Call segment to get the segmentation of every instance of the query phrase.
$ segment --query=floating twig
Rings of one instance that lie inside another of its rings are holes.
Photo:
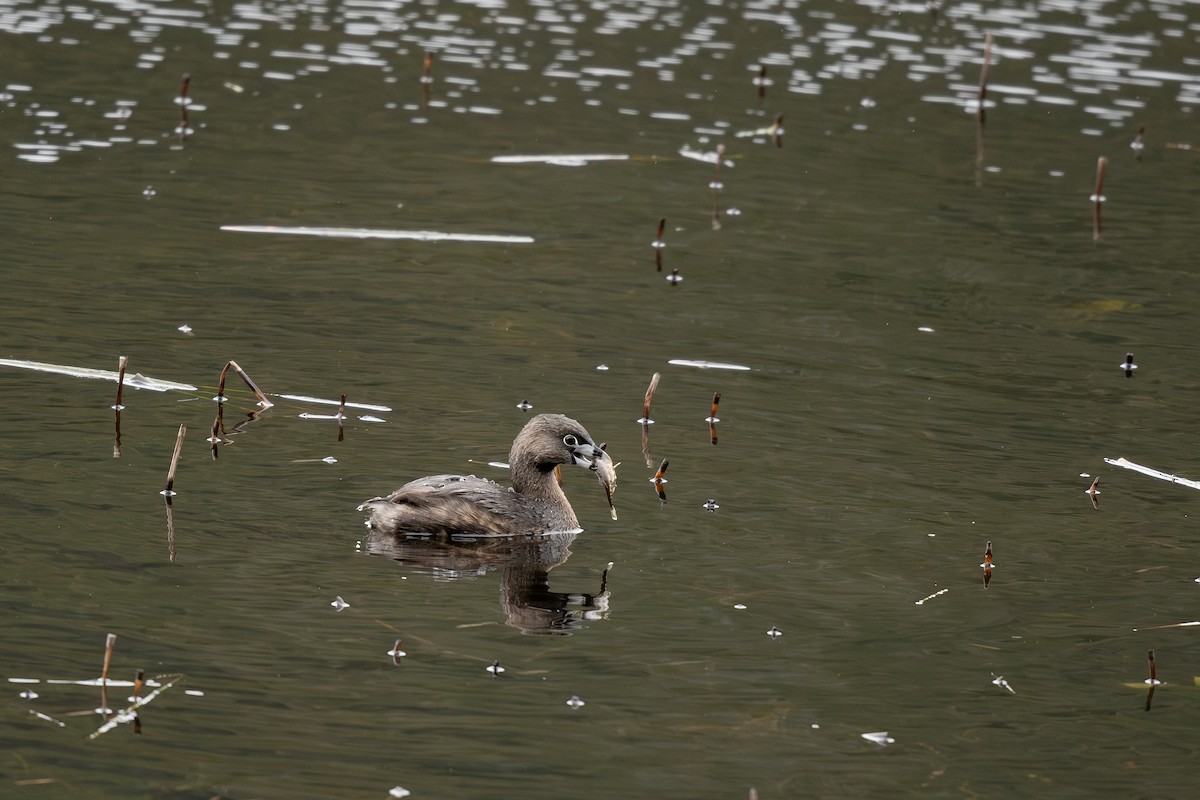
[[[94,739],[112,730],[118,726],[130,722],[135,722],[135,729],[139,722],[137,711],[150,703],[160,695],[172,687],[182,679],[183,675],[176,675],[166,683],[158,687],[143,697],[134,701],[131,705],[119,711],[110,719],[89,735],[88,739]]]
[[[916,605],[922,605],[935,598],[948,592],[949,588],[943,588],[915,602]]]
[[[186,426],[181,424],[178,431],[175,446],[171,460],[166,483],[164,490],[160,493],[169,498],[176,494],[173,490],[178,462],[180,456],[182,445],[186,432]]]
[[[1106,200],[1103,194],[1103,185],[1108,161],[1105,156],[1099,156],[1097,163],[1096,176],[1094,193],[1090,199],[1093,201],[1093,241],[1100,241],[1102,237],[1101,204]]]

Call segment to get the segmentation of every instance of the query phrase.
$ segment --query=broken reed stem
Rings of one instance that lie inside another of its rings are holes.
[[[103,685],[107,682],[110,663],[117,636],[109,632],[106,637],[105,650],[104,658],[101,676],[101,681]]]
[[[1097,164],[1095,187],[1093,197],[1094,204],[1093,225],[1093,241],[1099,241],[1102,236],[1101,206],[1104,200],[1102,193],[1104,180],[1106,172],[1108,160],[1105,156],[1099,156]]]
[[[107,687],[108,673],[116,638],[116,634],[108,633],[106,637],[105,650],[101,676],[101,705],[102,713],[107,715],[109,710],[107,695]]]
[[[166,485],[163,494],[169,497],[174,494],[173,489],[179,457],[181,452],[182,445],[186,432],[186,425],[180,424],[175,445],[168,473]]]
[[[654,244],[656,265],[656,271],[662,272],[662,250],[665,246],[664,239],[664,234],[666,218],[661,218],[658,225],[656,240]]]
[[[116,398],[114,406],[115,410],[120,411],[123,407],[122,403],[124,379],[128,360],[126,356],[119,356],[118,365],[118,384]]]
[[[181,142],[187,140],[189,131],[189,124],[188,109],[190,104],[189,91],[191,77],[190,73],[183,73],[181,85],[180,94],[177,101],[180,106],[180,124],[178,130]]]
[[[167,538],[169,561],[174,564],[176,558],[175,533],[173,518],[173,513],[172,500],[170,495],[164,496],[165,505]]]
[[[646,423],[650,423],[650,410],[653,397],[661,377],[661,373],[655,372],[652,377],[645,394],[644,400],[642,420]]]
[[[343,394],[340,397],[339,407],[337,416],[338,424],[338,441],[340,442],[344,440],[344,430],[345,410],[347,395]]]
[[[977,96],[976,157],[975,161],[976,173],[976,185],[982,185],[982,171],[985,149],[985,141],[984,130],[986,119],[987,84],[991,58],[992,44],[992,34],[988,32],[985,36],[984,51]]]
[[[265,409],[274,405],[266,396],[245,371],[233,360],[229,360],[222,370],[219,380],[217,402],[223,402],[225,398],[224,390],[228,369],[233,368],[255,395],[260,406]]]
[[[977,96],[978,108],[978,118],[980,125],[984,124],[986,115],[985,110],[985,103],[987,96],[987,85],[991,59],[993,38],[990,32],[985,35],[983,60],[982,62]]]

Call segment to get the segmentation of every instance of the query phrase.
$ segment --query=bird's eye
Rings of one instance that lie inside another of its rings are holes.
[[[573,448],[579,445],[578,439],[572,434],[568,434],[563,437],[563,443],[567,446]]]

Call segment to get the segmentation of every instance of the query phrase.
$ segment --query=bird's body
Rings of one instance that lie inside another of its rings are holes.
[[[555,468],[562,464],[574,464],[594,470],[609,489],[616,483],[612,461],[577,421],[561,415],[543,414],[530,419],[515,439],[509,454],[512,488],[472,475],[437,475],[412,480],[386,497],[369,500],[358,507],[369,514],[365,523],[373,530],[388,533],[445,536],[501,536],[579,530],[578,519],[556,479]]]

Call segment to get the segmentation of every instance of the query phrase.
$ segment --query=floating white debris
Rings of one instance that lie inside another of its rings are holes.
[[[298,402],[337,406],[341,406],[341,401],[336,399],[329,399],[289,394],[272,394],[271,396]],[[350,402],[346,402],[344,407],[363,410],[382,412],[389,412],[394,409],[386,406],[373,404]]]
[[[631,157],[626,154],[560,154],[558,155],[507,155],[495,156],[490,160],[494,163],[513,164],[525,164],[536,163],[560,166],[567,166],[574,167],[585,166],[592,162],[615,161],[627,161]]]
[[[389,796],[395,798],[403,798],[408,796],[412,793],[405,788],[397,785],[388,791]]]
[[[184,694],[190,696],[197,697],[201,697],[205,696],[205,692],[201,690],[193,689],[184,690]]]
[[[724,166],[732,169],[736,164],[731,160],[727,159],[721,160],[721,154],[715,151],[700,151],[684,147],[678,151],[680,156],[706,163],[715,164],[719,162]]]
[[[108,370],[76,367],[15,359],[0,359],[0,366],[7,366],[28,369],[36,371],[84,378],[117,381],[119,377],[118,372]],[[152,391],[165,392],[170,390],[189,391],[197,391],[197,387],[187,384],[149,378],[138,373],[131,376],[126,373],[124,385]]]
[[[350,604],[345,601],[341,596],[338,596],[329,604],[336,609],[335,610],[339,612],[345,608],[350,607]]]
[[[66,727],[65,723],[41,712],[31,709],[30,708],[29,713],[38,718],[52,723],[61,728]]]
[[[747,609],[747,605],[742,603],[738,603],[733,606],[734,609],[739,610],[745,610]]]
[[[596,368],[597,371],[608,371],[610,368],[605,364],[599,364]]]
[[[869,732],[861,734],[862,738],[875,743],[881,746],[885,746],[895,742],[894,738],[891,738],[888,731],[878,731],[876,732]]]
[[[943,588],[924,598],[915,602],[916,605],[922,605],[928,601],[948,592],[950,590],[947,588]]]
[[[26,700],[33,700],[39,698],[40,696],[38,693],[31,690],[26,690],[21,692],[20,692],[18,696]]]
[[[704,360],[674,359],[667,362],[672,365],[691,367],[702,369],[717,369],[743,371],[750,371],[751,367],[736,364],[710,361]]]
[[[927,326],[920,326],[916,329],[920,332],[927,333],[931,333],[935,332],[934,328]]]
[[[190,334],[193,330],[189,325],[185,324],[178,327],[177,330],[185,334]]]
[[[1132,462],[1122,457],[1117,459],[1104,458],[1105,463],[1142,473],[1156,478],[1185,486],[1189,488],[1200,489],[1200,482],[1183,478]]]
[[[1011,693],[1016,694],[1015,690],[1004,677],[1003,675],[997,676],[993,674],[994,678],[991,682],[992,684],[1005,689]]]
[[[369,422],[383,423],[387,421],[378,417],[367,415],[357,417],[358,421]]]
[[[266,225],[222,225],[219,230],[231,232],[259,233],[311,236],[331,238],[407,240],[427,241],[431,242],[450,241],[521,244],[534,242],[533,237],[518,235],[479,234],[427,231],[299,226],[295,227]]]
[[[327,464],[333,464],[337,463],[337,458],[330,456],[328,456],[320,460]]]
[[[566,705],[574,709],[582,708],[586,703],[581,698],[576,695],[574,695],[566,701]]]

